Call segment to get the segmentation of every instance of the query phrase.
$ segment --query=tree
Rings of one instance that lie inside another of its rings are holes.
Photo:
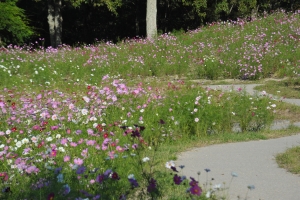
[[[157,33],[157,0],[147,0],[146,23],[146,30],[147,38],[152,39],[156,37]],[[184,6],[188,6],[193,7],[194,10],[201,19],[202,21],[206,15],[206,14],[202,9],[207,7],[207,0],[180,0]],[[165,9],[164,20],[165,21],[166,21],[167,13],[166,13],[169,7],[170,7],[171,1],[165,1],[167,9]],[[176,4],[176,1],[172,2],[174,3],[175,2]]]
[[[146,31],[147,37],[148,39],[152,39],[156,37],[157,35],[157,0],[147,0],[147,4],[146,19]]]
[[[0,46],[5,45],[9,43],[20,44],[22,43],[31,36],[32,36],[34,32],[33,32],[32,28],[28,26],[28,21],[25,15],[23,10],[16,6],[16,4],[17,0],[4,0],[0,1]]]
[[[48,4],[48,19],[50,38],[51,46],[55,48],[62,44],[62,21],[63,21],[61,13],[62,5],[62,4],[61,0],[47,0]]]
[[[48,19],[50,38],[51,46],[55,48],[62,44],[62,24],[63,18],[61,12],[62,8],[63,8],[62,4],[62,0],[47,0],[48,4]],[[70,3],[75,7],[80,7],[82,3],[86,4],[90,4],[92,6],[101,6],[106,5],[109,10],[114,13],[117,14],[116,10],[121,4],[121,0],[96,0],[92,1],[88,0],[65,0],[65,3]]]

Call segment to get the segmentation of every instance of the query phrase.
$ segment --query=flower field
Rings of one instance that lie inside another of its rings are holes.
[[[221,80],[225,78],[248,80],[256,80],[269,77],[299,77],[300,69],[300,24],[299,13],[285,13],[281,11],[271,15],[262,17],[249,22],[239,19],[235,21],[210,24],[199,29],[179,34],[165,34],[152,41],[139,38],[127,40],[118,44],[104,43],[74,47],[64,45],[58,49],[44,48],[41,40],[28,46],[9,46],[0,50],[0,186],[1,190],[0,199],[163,199],[175,194],[181,194],[179,199],[194,198],[206,199],[205,190],[195,177],[183,177],[184,166],[175,166],[173,162],[166,163],[168,156],[161,158],[161,148],[167,146],[224,134],[232,132],[234,124],[239,124],[241,132],[257,132],[268,128],[276,115],[277,102],[261,94],[250,96],[241,88],[235,91],[225,92],[203,88],[201,83],[189,82],[190,79],[204,79]]]

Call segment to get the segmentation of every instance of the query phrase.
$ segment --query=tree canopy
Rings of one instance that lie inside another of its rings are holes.
[[[92,43],[96,41],[105,41],[109,40],[115,42],[128,38],[139,37],[146,37],[146,5],[147,1],[135,0],[61,0],[62,28],[62,43],[73,45]],[[282,8],[289,11],[294,11],[300,8],[300,2],[293,0],[217,0],[213,1],[205,0],[157,0],[157,28],[158,34],[175,31],[185,31],[194,29],[211,22],[218,21],[236,20],[238,18],[250,18],[255,15],[265,12],[270,12]],[[9,43],[20,44],[26,42],[33,42],[39,38],[45,38],[45,45],[50,46],[50,39],[49,28],[47,18],[47,0],[0,0],[0,35],[2,46]],[[36,37],[31,37],[34,29]]]
[[[33,31],[31,27],[29,26],[29,22],[24,13],[24,10],[16,6],[16,4],[17,0],[3,0],[1,1],[0,2],[0,46],[5,45],[9,43],[13,43],[17,44],[22,43],[31,36],[33,35]]]

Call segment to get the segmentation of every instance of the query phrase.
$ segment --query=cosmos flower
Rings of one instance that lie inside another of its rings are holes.
[[[175,174],[173,178],[174,182],[176,185],[180,185],[180,184],[182,181],[181,177],[176,174]]]

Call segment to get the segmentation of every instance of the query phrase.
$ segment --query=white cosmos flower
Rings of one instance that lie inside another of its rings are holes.
[[[135,179],[134,174],[129,174],[128,177],[128,179]]]
[[[146,157],[141,160],[144,162],[146,162],[150,160],[150,158],[148,157]]]
[[[59,135],[58,133],[56,136],[57,139],[60,139],[61,137],[60,133]]]
[[[53,114],[51,118],[53,119],[51,120],[57,120],[58,118],[56,114],[55,114],[54,115]]]
[[[86,103],[89,103],[90,102],[90,98],[89,98],[86,96],[84,96],[83,99]]]
[[[206,197],[209,198],[210,198],[211,194],[212,193],[208,190],[206,194]]]
[[[53,140],[52,137],[48,137],[49,138],[45,138],[47,139],[45,140],[49,142]]]
[[[81,111],[82,115],[87,115],[88,114],[88,110],[86,109],[82,109]]]
[[[22,142],[20,141],[19,140],[16,144],[16,145],[19,149],[22,145]]]
[[[29,139],[25,138],[23,139],[22,140],[22,144],[25,144],[29,143]]]
[[[166,162],[165,166],[167,167],[165,168],[171,169],[171,167],[175,167],[175,164],[173,160],[169,160],[171,161]]]
[[[35,143],[39,140],[34,136],[31,138],[31,140],[34,144]]]
[[[65,149],[63,147],[59,147],[58,150],[62,152],[65,152]]]
[[[97,121],[97,118],[94,116],[93,115],[90,119],[90,121]]]

